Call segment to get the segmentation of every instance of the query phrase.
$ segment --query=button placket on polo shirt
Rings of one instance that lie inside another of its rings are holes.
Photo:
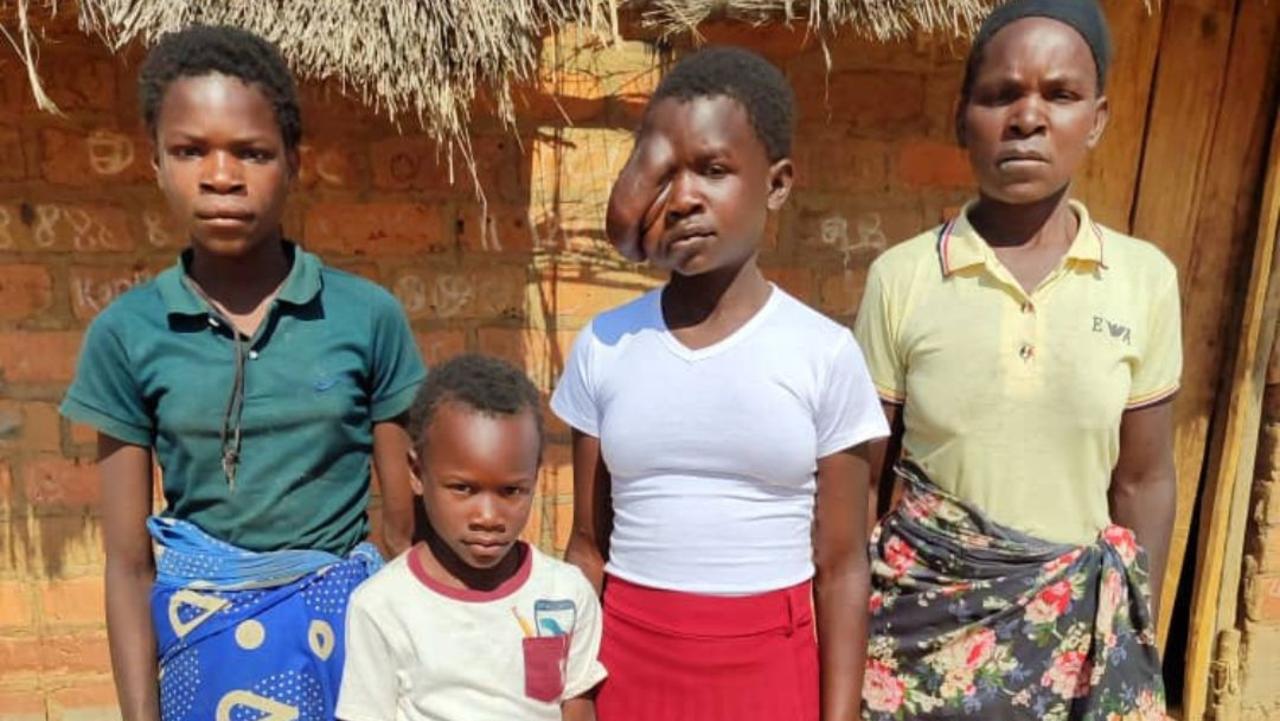
[[[1036,377],[1039,330],[1039,321],[1034,293],[1029,296],[992,250],[987,249],[984,265],[986,270],[1000,285],[1003,292],[1000,315],[1002,326],[1006,330],[1002,335],[1000,357],[1012,359],[1004,363],[1010,378],[1028,380]]]

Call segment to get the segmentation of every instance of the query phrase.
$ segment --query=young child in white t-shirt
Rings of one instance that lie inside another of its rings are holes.
[[[598,658],[602,627],[598,600],[579,569],[550,557],[518,539],[530,512],[541,455],[543,431],[538,393],[525,375],[505,362],[482,356],[464,354],[431,371],[411,411],[413,487],[422,500],[428,522],[424,539],[358,588],[352,598],[348,616],[346,663],[336,715],[345,721],[472,721],[476,719],[544,719],[548,721],[580,721],[595,718],[591,694],[607,673]]]

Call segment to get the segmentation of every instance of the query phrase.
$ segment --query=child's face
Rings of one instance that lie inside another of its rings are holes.
[[[297,153],[286,149],[272,104],[260,89],[237,78],[213,73],[176,79],[166,88],[156,121],[154,166],[171,213],[196,249],[223,257],[243,257],[264,243],[277,240],[286,197],[297,166]]]
[[[723,96],[688,99],[665,98],[649,109],[646,124],[637,143],[636,154],[661,159],[654,167],[658,176],[648,183],[659,194],[647,203],[640,239],[641,250],[651,263],[663,269],[690,276],[740,265],[757,253],[765,228],[769,211],[780,208],[790,191],[792,172],[789,159],[770,162],[766,148],[753,127],[745,109],[736,100]]]
[[[1087,43],[1073,28],[1056,20],[1034,17],[1011,22],[990,39],[974,76],[970,99],[957,113],[958,131],[984,196],[1007,203],[1024,204],[1042,200],[1062,190],[1100,138],[1107,119],[1107,100],[1098,94],[1095,62]]]
[[[437,408],[425,435],[425,443],[414,464],[414,491],[422,496],[427,516],[436,534],[462,562],[475,569],[491,569],[510,553],[529,517],[540,456],[540,442],[533,408],[511,415],[486,415],[458,402],[446,402]]]

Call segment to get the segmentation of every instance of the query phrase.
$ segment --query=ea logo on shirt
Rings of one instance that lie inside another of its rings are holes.
[[[1092,331],[1096,333],[1100,333],[1108,335],[1113,338],[1123,341],[1126,345],[1130,344],[1131,334],[1131,329],[1127,326],[1112,322],[1100,316],[1092,316]]]

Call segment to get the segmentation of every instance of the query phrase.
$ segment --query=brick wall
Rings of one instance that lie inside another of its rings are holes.
[[[113,56],[97,41],[65,29],[44,43],[41,72],[65,118],[36,112],[13,56],[0,52],[0,721],[94,721],[115,716],[105,632],[93,432],[60,419],[55,406],[73,373],[76,352],[87,322],[119,293],[171,263],[182,242],[168,231],[136,110],[137,47]],[[509,136],[478,110],[475,145],[492,220],[487,226],[465,176],[452,186],[434,145],[406,124],[403,132],[328,85],[305,84],[303,171],[286,220],[288,231],[330,262],[382,283],[402,301],[428,363],[467,349],[495,353],[522,363],[543,389],[550,389],[574,334],[593,313],[631,298],[657,281],[614,257],[602,241],[601,216],[608,185],[629,149],[629,133],[657,76],[654,58],[640,42],[607,49],[586,47],[567,37],[549,40],[545,55],[552,72],[540,86],[520,89],[519,133]],[[964,200],[969,179],[963,156],[950,145],[950,108],[958,85],[960,48],[922,42],[885,46],[843,39],[833,45],[830,75],[820,50],[802,46],[803,33],[776,29],[749,34],[726,30],[717,36],[753,46],[780,62],[796,87],[802,110],[797,138],[798,191],[773,228],[762,264],[782,286],[840,320],[853,319],[869,261],[883,248],[936,221]],[[528,537],[550,551],[564,549],[571,503],[567,428],[551,423],[551,447]],[[1280,618],[1280,603],[1270,596],[1258,612]],[[1265,568],[1280,572],[1273,552]]]
[[[1280,718],[1280,584],[1280,344],[1276,344],[1269,364],[1255,476],[1246,541],[1242,602],[1244,619],[1241,645],[1242,671],[1240,693],[1244,721],[1263,721],[1270,718]]]

